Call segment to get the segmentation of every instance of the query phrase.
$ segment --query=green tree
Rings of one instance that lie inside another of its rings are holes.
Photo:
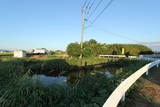
[[[67,48],[67,51],[68,55],[75,57],[79,57],[81,53],[80,43],[79,45],[76,41],[76,43],[70,43]]]
[[[95,45],[93,44],[97,44],[97,41],[93,39],[92,39],[88,41],[88,44]]]
[[[83,53],[83,57],[89,57],[93,56],[92,50],[89,48],[84,48]]]
[[[107,45],[107,44],[98,43],[96,40],[92,39],[83,43],[85,44],[83,45],[84,49],[82,51],[79,44],[77,43],[72,43],[68,45],[67,51],[69,55],[77,57],[80,56],[81,51],[84,57],[94,56],[97,56],[101,54],[116,55],[121,55],[122,53],[122,48],[124,48],[126,53],[124,54],[128,56],[128,55],[132,55],[137,56],[141,54],[151,54],[153,53],[151,49],[146,46],[138,44],[111,44]]]

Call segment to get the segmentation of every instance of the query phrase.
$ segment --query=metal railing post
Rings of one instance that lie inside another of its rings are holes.
[[[149,72],[147,69],[146,75],[148,76]]]
[[[125,101],[126,94],[124,93],[121,99],[122,102],[126,102]],[[121,84],[124,80],[126,79],[121,79]]]
[[[124,92],[124,96],[123,94],[121,101],[124,102],[125,102],[125,98],[126,96]]]

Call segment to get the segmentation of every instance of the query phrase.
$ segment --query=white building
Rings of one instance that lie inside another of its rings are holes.
[[[34,50],[34,53],[41,54],[48,54],[48,50],[44,48],[40,48],[42,49],[38,49]]]
[[[34,53],[34,49],[32,49],[30,50],[26,51],[29,53]]]
[[[14,57],[21,58],[26,56],[26,52],[22,50],[17,50],[19,51],[14,51]]]

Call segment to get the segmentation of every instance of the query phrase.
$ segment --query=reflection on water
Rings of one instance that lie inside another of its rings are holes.
[[[88,71],[79,71],[67,73],[65,76],[61,76],[55,77],[57,76],[47,76],[42,74],[40,75],[33,75],[31,78],[31,80],[36,81],[42,84],[43,85],[48,86],[56,84],[65,85],[67,85],[67,83],[71,83],[71,84],[73,83],[80,77],[87,74],[91,74],[100,73],[105,75],[109,78],[113,78],[114,76],[114,74],[112,73],[116,72],[117,69],[113,68],[105,69],[103,69],[105,68],[96,70]]]
[[[109,72],[100,72],[100,73],[105,75],[109,78],[113,78],[115,76]]]
[[[66,85],[67,78],[63,76],[58,77],[54,77],[42,75],[33,75],[31,78],[31,80],[35,81],[35,80],[43,85],[45,85],[49,86],[55,84]]]

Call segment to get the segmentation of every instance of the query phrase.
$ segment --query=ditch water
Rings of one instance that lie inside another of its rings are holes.
[[[48,76],[42,74],[40,75],[33,75],[31,78],[32,81],[37,81],[43,85],[48,86],[55,84],[65,85],[67,82],[67,77],[63,76],[58,77]]]
[[[82,76],[87,74],[91,74],[100,73],[105,75],[109,78],[113,78],[114,76],[114,71],[115,73],[117,69],[113,68],[111,68],[105,69],[107,68],[103,69],[88,71],[80,71],[67,73],[66,75],[60,76],[47,76],[43,74],[36,74],[32,76],[31,77],[31,81],[35,81],[45,86],[50,86],[56,84],[63,85],[67,85],[69,83],[73,84],[78,78]]]

